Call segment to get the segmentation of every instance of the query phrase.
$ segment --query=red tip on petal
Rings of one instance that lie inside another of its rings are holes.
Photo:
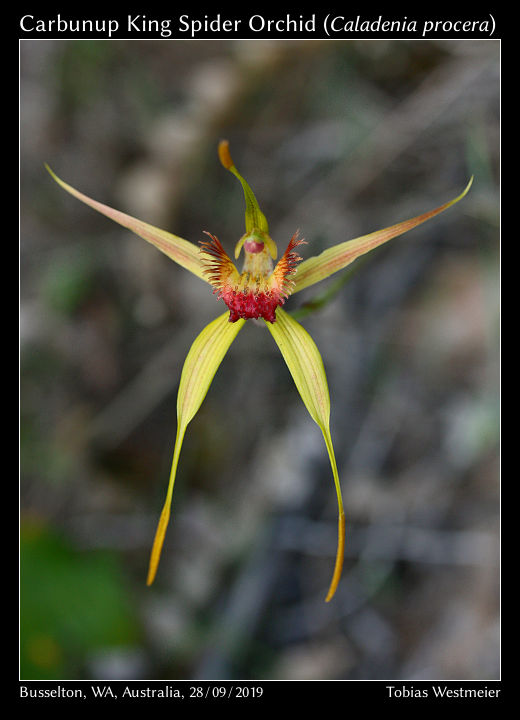
[[[286,297],[289,295],[292,289],[292,282],[291,277],[295,271],[297,265],[302,259],[300,255],[293,250],[301,244],[305,244],[304,240],[299,238],[299,231],[296,231],[291,239],[285,252],[278,262],[273,272],[273,276],[282,294]]]
[[[221,244],[217,237],[206,231],[203,231],[212,239],[209,241],[200,241],[201,252],[209,256],[209,258],[203,271],[206,276],[215,289],[215,292],[221,292],[233,276],[239,277],[234,265]]]

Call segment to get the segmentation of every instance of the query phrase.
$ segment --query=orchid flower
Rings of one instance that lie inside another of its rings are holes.
[[[303,261],[296,251],[303,242],[296,231],[277,263],[277,248],[269,233],[268,224],[249,185],[236,168],[230,154],[228,141],[222,140],[218,148],[221,164],[241,182],[245,199],[245,233],[236,244],[234,254],[236,260],[243,251],[243,266],[240,273],[216,236],[206,233],[210,239],[202,242],[199,247],[188,241],[121,212],[88,197],[63,181],[47,166],[52,177],[67,192],[149,242],[177,263],[211,285],[217,298],[225,303],[228,309],[203,329],[190,348],[182,370],[177,399],[177,430],[166,498],[159,520],[150,556],[147,585],[154,581],[169,520],[174,485],[182,443],[188,425],[200,408],[216,372],[231,344],[248,319],[262,319],[280,350],[307,410],[322,432],[330,463],[338,504],[338,539],[334,569],[326,598],[327,603],[334,596],[342,573],[345,542],[345,516],[339,478],[329,424],[330,402],[328,386],[322,359],[314,342],[305,329],[282,307],[289,296],[322,280],[343,269],[357,258],[387,241],[408,231],[442,212],[463,198],[471,186],[472,178],[463,192],[456,198],[428,212],[378,231],[333,246],[318,255]]]

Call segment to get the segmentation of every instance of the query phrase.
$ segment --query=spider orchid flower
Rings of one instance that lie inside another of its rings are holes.
[[[334,596],[342,573],[345,542],[345,517],[340,484],[329,424],[330,404],[328,385],[321,356],[313,340],[304,328],[282,307],[289,296],[321,281],[350,264],[357,258],[387,241],[408,231],[442,212],[463,198],[470,188],[472,180],[458,197],[428,212],[378,231],[335,245],[318,255],[302,261],[296,250],[303,242],[296,231],[277,263],[277,248],[269,233],[268,224],[249,185],[236,168],[230,155],[228,142],[223,140],[218,147],[221,164],[241,182],[245,199],[245,233],[235,246],[235,259],[244,254],[242,270],[238,270],[217,237],[207,232],[209,240],[203,241],[199,247],[188,241],[121,212],[88,197],[58,178],[47,165],[50,174],[59,185],[72,195],[149,242],[177,263],[211,285],[217,298],[225,303],[228,309],[203,329],[190,348],[182,370],[177,399],[177,430],[166,498],[159,520],[150,557],[147,584],[151,586],[156,575],[169,518],[175,479],[183,439],[188,425],[200,408],[217,370],[231,344],[248,319],[262,319],[280,350],[307,410],[322,432],[330,462],[338,503],[338,539],[334,569],[326,598],[327,603]]]

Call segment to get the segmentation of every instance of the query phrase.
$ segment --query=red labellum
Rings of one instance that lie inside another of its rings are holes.
[[[263,318],[272,323],[276,320],[275,312],[277,306],[283,304],[285,298],[281,298],[278,294],[271,292],[247,292],[231,290],[227,288],[220,294],[230,311],[229,322],[236,322],[239,318],[250,319],[254,319]]]
[[[245,241],[243,247],[245,253],[244,270],[239,274],[217,237],[207,233],[212,240],[201,243],[201,251],[209,256],[206,265],[205,273],[219,298],[223,300],[230,310],[229,322],[235,322],[240,319],[255,319],[262,318],[271,323],[276,322],[276,307],[283,305],[292,290],[291,276],[301,258],[293,249],[304,241],[298,238],[298,232],[293,236],[284,254],[273,270],[271,259],[264,243],[251,239]]]

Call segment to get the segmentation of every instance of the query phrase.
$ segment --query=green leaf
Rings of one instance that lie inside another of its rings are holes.
[[[327,249],[320,254],[303,261],[296,269],[292,279],[294,283],[292,293],[297,292],[318,282],[343,269],[357,258],[393,238],[405,233],[415,227],[439,214],[462,199],[468,192],[473,181],[473,176],[463,192],[454,199],[430,211],[410,219],[360,237],[338,244]]]
[[[334,479],[338,505],[338,542],[334,572],[326,598],[327,602],[331,600],[337,588],[342,571],[345,539],[345,518],[339,479],[330,430],[330,398],[326,376],[321,356],[313,340],[304,328],[279,306],[276,313],[276,322],[266,324],[282,354],[302,399],[310,415],[320,428],[323,434],[329,457]]]
[[[158,524],[151,553],[147,581],[147,585],[151,585],[154,581],[169,520],[173,490],[179,457],[186,428],[199,409],[208,391],[214,376],[226,353],[245,321],[241,319],[234,323],[229,322],[229,311],[227,311],[204,328],[195,340],[186,358],[182,371],[177,400],[177,431],[172,464],[166,498]]]
[[[64,535],[38,517],[22,516],[20,526],[20,678],[25,679],[69,679],[80,678],[86,661],[95,653],[113,648],[136,647],[142,640],[138,616],[129,591],[129,582],[117,554],[103,549],[87,550],[77,547]]]
[[[199,247],[188,241],[144,222],[92,199],[74,188],[59,178],[48,165],[44,165],[55,181],[64,189],[75,197],[152,244],[171,259],[200,278],[208,282],[203,273],[204,267],[201,260]]]

